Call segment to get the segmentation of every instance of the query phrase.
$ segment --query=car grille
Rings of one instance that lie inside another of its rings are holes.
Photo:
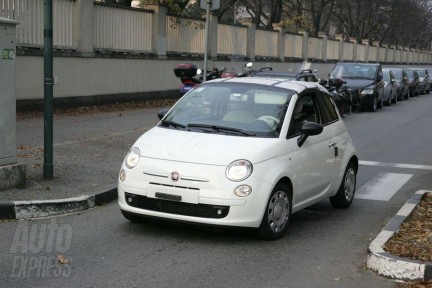
[[[229,206],[218,206],[203,204],[195,204],[166,200],[151,198],[144,196],[129,193],[125,193],[126,203],[133,207],[154,211],[172,214],[206,218],[223,218],[227,216],[229,212]]]

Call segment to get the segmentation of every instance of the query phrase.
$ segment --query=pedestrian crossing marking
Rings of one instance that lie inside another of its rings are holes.
[[[395,163],[388,163],[372,161],[359,161],[359,165],[374,166],[390,167],[399,168],[412,169],[427,170],[432,170],[432,166],[426,165],[405,164]]]
[[[359,188],[356,193],[355,198],[360,199],[364,199],[382,201],[386,201],[390,200],[393,195],[406,183],[410,180],[413,174],[387,173],[382,172]]]

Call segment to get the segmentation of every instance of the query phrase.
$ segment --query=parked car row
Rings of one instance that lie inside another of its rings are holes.
[[[422,94],[429,94],[431,89],[432,76],[429,75],[432,73],[432,68],[428,69],[422,68],[382,68],[381,63],[359,63],[341,62],[336,64],[334,68],[330,74],[330,78],[340,78],[349,86],[353,97],[357,99],[362,107],[374,112],[377,108],[381,108],[385,105],[390,105],[398,101]]]

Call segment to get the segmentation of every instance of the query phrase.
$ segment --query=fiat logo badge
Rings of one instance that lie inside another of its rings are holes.
[[[180,176],[179,172],[172,172],[171,175],[171,180],[174,182],[176,182],[180,180]]]

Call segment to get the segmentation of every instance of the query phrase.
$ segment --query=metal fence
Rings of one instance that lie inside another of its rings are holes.
[[[171,16],[160,12],[114,6],[88,0],[84,1],[66,0],[53,0],[53,35],[54,47],[60,49],[79,49],[83,34],[88,33],[86,39],[92,39],[89,47],[96,51],[114,51],[134,53],[153,53],[158,55],[173,54],[204,54],[205,21]],[[211,33],[215,42],[211,44],[216,55],[232,55],[246,57],[251,57],[288,59],[307,59],[329,61],[352,61],[410,63],[432,63],[432,54],[428,52],[422,52],[405,49],[397,49],[330,39],[309,37],[307,33],[301,34],[282,33],[274,31],[259,30],[252,27],[242,27],[219,24],[214,16]],[[24,47],[43,47],[43,0],[0,0],[0,17],[12,19],[19,21],[17,28],[17,45]],[[81,12],[87,7],[94,12],[84,16]],[[84,22],[79,17],[90,17]],[[83,25],[88,25],[88,32]]]
[[[204,53],[205,22],[200,20],[196,20],[176,17],[172,16],[167,16],[167,52],[173,53],[184,54],[195,54]]]
[[[94,29],[93,40],[95,50],[110,51],[133,51],[138,53],[143,52],[151,52],[152,46],[152,39],[151,35],[152,31],[152,13],[137,10],[127,9],[122,9],[117,7],[95,3],[94,10]]]
[[[245,27],[241,27],[221,24],[218,24],[218,32],[217,53],[223,55],[235,55],[242,56],[246,55],[247,30]]]
[[[39,47],[43,46],[43,0],[0,0],[0,16],[18,21],[19,21],[19,25],[17,25],[17,37],[18,45],[32,47]],[[54,46],[61,48],[74,48],[73,41],[73,11],[75,1],[71,0],[53,0],[53,38]]]

